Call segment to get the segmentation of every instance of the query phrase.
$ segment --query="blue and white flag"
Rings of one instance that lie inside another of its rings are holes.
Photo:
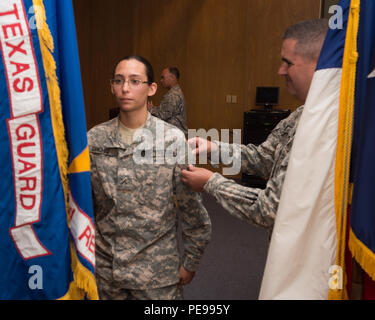
[[[375,172],[375,1],[367,0],[360,1],[360,15],[357,42],[358,59],[356,73],[354,111],[354,125],[353,136],[351,181],[353,182],[353,194],[350,218],[350,224],[349,247],[354,257],[373,280],[375,281],[375,194],[374,190]]]
[[[337,273],[336,258],[338,242],[338,233],[336,219],[336,189],[344,187],[336,183],[337,167],[336,163],[337,151],[341,86],[341,82],[343,71],[343,61],[346,39],[350,0],[340,1],[343,28],[329,29],[318,63],[294,140],[271,241],[261,288],[260,299],[327,299],[329,295],[329,288],[337,285]]]
[[[0,150],[0,167],[2,182],[0,186],[0,299],[80,299],[86,296],[91,299],[98,298],[94,274],[95,260],[95,236],[89,171],[90,167],[87,145],[85,115],[73,10],[71,0],[0,0]]]
[[[345,249],[348,244],[351,253],[367,274],[375,281],[375,201],[373,184],[375,179],[375,3],[371,0],[342,0],[338,5],[342,10],[343,28],[329,31],[322,51],[296,135],[282,193],[261,290],[260,299],[348,299],[347,285],[351,287],[346,273],[345,256]]]

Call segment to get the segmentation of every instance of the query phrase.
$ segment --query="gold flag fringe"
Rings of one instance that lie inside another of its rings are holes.
[[[347,211],[350,200],[351,188],[349,182],[349,172],[351,149],[353,121],[354,99],[356,72],[356,66],[358,58],[357,47],[357,39],[359,20],[360,0],[352,0],[349,15],[343,61],[341,86],[340,91],[339,122],[338,131],[336,161],[335,176],[335,205],[337,229],[337,245],[336,264],[343,270],[340,273],[343,277],[342,281],[343,287],[329,290],[329,300],[349,299],[346,288],[347,279],[345,265],[345,255],[347,216]]]
[[[51,111],[51,119],[61,179],[63,187],[67,214],[67,219],[68,225],[70,224],[69,217],[69,199],[68,194],[69,190],[68,179],[68,150],[65,138],[65,130],[63,122],[60,95],[60,90],[56,74],[56,64],[52,54],[54,47],[53,38],[47,23],[46,18],[45,8],[42,0],[33,0],[36,22],[38,30],[38,34],[46,78],[48,92]],[[83,299],[86,292],[89,299],[98,300],[97,288],[94,275],[79,262],[74,246],[70,241],[72,268],[74,281],[70,283],[69,290],[67,294],[60,299]]]
[[[366,273],[375,281],[375,254],[365,245],[357,238],[352,229],[350,229],[349,244],[348,242],[349,248],[355,259],[361,266]]]

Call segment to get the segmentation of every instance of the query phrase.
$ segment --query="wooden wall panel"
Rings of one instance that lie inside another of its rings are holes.
[[[300,20],[319,17],[320,0],[144,0],[74,0],[88,127],[107,120],[109,109],[114,106],[114,101],[110,93],[108,82],[116,62],[123,56],[134,53],[146,56],[153,66],[158,81],[163,67],[174,64],[181,70],[181,83],[187,102],[188,127],[193,128],[231,128],[243,128],[243,112],[254,107],[256,86],[280,86],[280,108],[293,110],[301,104],[286,92],[284,81],[277,74],[280,62],[281,36],[287,26]],[[225,98],[227,94],[238,96],[237,104],[227,104]],[[157,105],[166,91],[160,87],[153,101]]]
[[[179,67],[182,75],[181,83],[186,97],[189,128],[243,128],[243,112],[254,108],[256,86],[280,86],[280,109],[296,109],[301,103],[287,93],[283,79],[277,73],[280,64],[281,38],[283,33],[288,26],[301,20],[320,17],[320,0],[266,0],[204,0],[200,1],[182,0],[160,0],[156,1],[138,0],[135,12],[135,27],[134,50],[150,59],[158,75],[166,65],[174,64]],[[227,104],[225,98],[227,94],[239,96],[236,104]],[[155,99],[156,105],[165,91],[161,88]]]
[[[253,106],[255,102],[255,94],[257,86],[280,86],[280,91],[279,108],[295,110],[301,103],[286,91],[284,79],[277,74],[281,61],[280,57],[282,41],[282,36],[287,27],[302,20],[308,19],[319,18],[321,5],[319,0],[281,0],[250,0],[249,17],[249,44],[250,44],[248,56],[250,58],[249,81],[248,93],[249,97],[249,106]]]
[[[135,51],[150,58],[158,77],[164,67],[170,65],[177,65],[181,73],[181,83],[187,102],[188,128],[230,128],[242,122],[242,107],[246,94],[245,74],[243,70],[246,58],[246,52],[243,48],[247,15],[247,1],[207,0],[202,1],[180,0],[176,1],[168,0],[151,1],[145,0],[138,0],[136,13]],[[238,104],[225,104],[225,98],[226,94],[238,95]],[[155,99],[158,105],[165,90],[161,89]],[[148,24],[143,23],[148,20]]]
[[[98,0],[74,0],[74,6],[77,29],[77,35],[80,54],[81,68],[88,128],[100,123],[108,120],[109,109],[115,106],[114,101],[110,92],[109,80],[112,76],[114,66],[118,60],[122,57],[132,53],[133,49],[133,29],[132,20],[134,15],[133,10],[133,1],[129,0],[110,0],[106,1]]]

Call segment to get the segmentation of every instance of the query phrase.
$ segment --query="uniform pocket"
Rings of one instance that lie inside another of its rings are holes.
[[[138,192],[138,203],[145,204],[151,202],[164,199],[172,193],[172,188],[173,166],[166,164],[164,159],[164,155],[160,152],[153,151],[153,159],[152,163],[146,164],[141,164],[135,165],[135,176],[139,185]]]
[[[160,169],[160,165],[152,164],[144,164],[142,165],[135,165],[134,171],[138,186],[138,194],[137,201],[142,204],[148,203],[154,199],[157,195],[158,181],[160,181],[160,177],[159,173]]]
[[[92,181],[95,183],[100,183],[105,193],[107,198],[115,199],[116,193],[117,178],[118,160],[118,149],[112,148],[90,148],[90,152],[92,169]]]

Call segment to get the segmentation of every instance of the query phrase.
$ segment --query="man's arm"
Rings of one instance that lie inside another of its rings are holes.
[[[232,215],[246,221],[251,224],[253,224],[267,228],[272,228],[274,223],[280,198],[282,185],[285,175],[285,173],[278,176],[277,178],[269,180],[265,190],[247,187],[241,185],[232,180],[226,178],[215,172],[203,188],[207,193],[212,195],[220,205],[224,208]]]
[[[218,146],[218,151],[220,154],[220,162],[221,162],[227,165],[233,165],[237,161],[240,165],[240,171],[247,174],[260,176],[266,179],[270,176],[273,165],[275,160],[274,155],[278,140],[272,133],[265,142],[258,146],[251,144],[245,145],[235,144],[231,144],[223,142],[216,142]]]
[[[273,226],[278,207],[289,159],[290,151],[298,121],[303,109],[301,106],[297,112],[292,113],[288,118],[281,121],[271,133],[265,142],[260,147],[246,146],[241,146],[241,152],[236,152],[241,155],[243,172],[253,172],[245,169],[253,165],[254,161],[250,157],[252,153],[255,159],[255,166],[260,168],[259,172],[263,173],[264,177],[270,177],[265,190],[245,187],[236,183],[232,180],[227,179],[217,173],[213,173],[208,170],[201,168],[195,168],[188,171],[184,170],[182,173],[184,182],[194,190],[199,191],[203,190],[210,194],[231,214],[247,221],[265,227],[271,227]],[[268,167],[264,170],[260,169],[264,163]],[[213,148],[209,144],[207,150]],[[199,143],[204,147],[205,143]],[[231,147],[228,143],[225,147]],[[258,161],[263,158],[264,161]]]
[[[192,150],[193,154],[201,154],[207,152],[207,155],[210,157],[212,164],[216,164],[217,160],[228,165],[235,163],[235,162],[240,163],[241,168],[241,172],[252,175],[256,175],[268,179],[271,174],[271,171],[273,167],[277,150],[280,146],[280,142],[283,140],[290,130],[290,122],[294,121],[292,117],[281,121],[271,132],[265,141],[259,146],[252,144],[245,145],[239,144],[233,144],[217,141],[208,141],[202,138],[196,137],[189,139],[188,143]]]
[[[260,176],[266,178],[270,176],[274,161],[274,155],[279,141],[277,135],[278,131],[271,133],[265,142],[259,146],[251,144],[247,145],[233,144],[217,141],[210,141],[197,137],[189,139],[188,143],[192,149],[193,154],[198,154],[206,152],[211,161],[214,166],[220,162],[230,165],[236,162],[240,164],[241,172]]]
[[[218,203],[232,215],[253,224],[268,228],[273,226],[280,198],[282,184],[285,176],[285,171],[280,173],[278,176],[268,181],[267,185],[265,190],[247,187],[241,185],[230,179],[228,179],[217,173],[215,173],[203,168],[190,167],[188,172],[187,170],[182,170],[182,181],[192,189],[199,192],[204,191],[213,196]]]

